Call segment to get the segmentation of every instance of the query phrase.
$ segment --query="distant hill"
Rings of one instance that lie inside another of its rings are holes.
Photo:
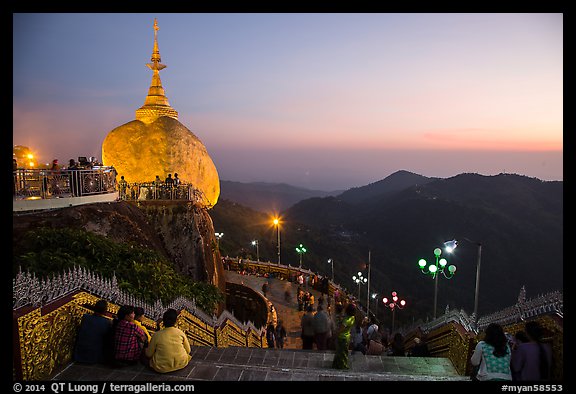
[[[297,187],[282,183],[269,183],[261,182],[245,183],[220,180],[221,192],[220,197],[232,201],[262,212],[274,212],[278,213],[283,211],[299,201],[314,197],[324,197],[340,193],[342,191],[328,192]]]
[[[346,191],[339,195],[338,198],[346,202],[354,204],[358,203],[377,197],[381,197],[388,194],[400,191],[410,186],[417,185],[423,185],[439,178],[431,178],[409,172],[404,170],[400,170],[392,174],[384,179],[365,186],[353,188]]]
[[[477,242],[482,243],[479,313],[485,314],[515,303],[521,287],[525,285],[528,297],[563,288],[563,182],[542,180],[514,174],[487,176],[466,173],[449,178],[428,178],[402,170],[378,182],[331,196],[317,196],[297,202],[283,213],[282,240],[282,261],[297,264],[298,256],[294,249],[301,242],[309,249],[303,259],[303,265],[318,272],[331,275],[327,258],[335,259],[335,279],[354,293],[359,290],[350,278],[360,270],[366,275],[369,250],[371,261],[371,291],[383,295],[395,290],[408,299],[410,307],[397,314],[397,319],[408,319],[431,315],[435,281],[420,272],[417,262],[421,257],[433,262],[433,249],[454,238],[460,241],[454,255],[445,255],[449,262],[457,266],[456,276],[450,280],[440,277],[438,287],[438,309],[441,313],[446,306],[472,312],[474,295],[477,254]],[[261,241],[261,257],[275,261],[275,230],[267,223],[267,237]],[[220,211],[222,231],[226,232],[228,215]],[[363,286],[359,289],[364,303],[367,289]],[[228,252],[233,256],[236,252],[231,242]],[[268,244],[268,251],[262,252],[262,244]],[[212,210],[227,209],[219,204]]]

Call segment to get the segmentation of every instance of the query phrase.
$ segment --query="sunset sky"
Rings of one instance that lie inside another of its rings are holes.
[[[136,110],[143,105],[153,73],[146,67],[153,50],[154,18],[159,19],[158,45],[165,69],[159,73],[170,105],[179,112],[179,120],[203,142],[217,167],[221,180],[275,182],[322,190],[340,190],[376,182],[401,169],[427,176],[450,177],[467,171],[483,174],[516,173],[546,180],[563,180],[563,14],[455,14],[270,13],[162,14],[132,13],[110,14],[13,14],[13,144],[29,146],[44,161],[101,155],[101,144],[109,131],[134,119]]]

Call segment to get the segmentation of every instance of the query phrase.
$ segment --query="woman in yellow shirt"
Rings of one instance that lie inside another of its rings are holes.
[[[146,356],[150,359],[149,364],[151,368],[158,372],[163,373],[174,371],[186,367],[191,359],[190,353],[191,349],[189,342],[184,332],[175,326],[178,314],[177,310],[169,309],[163,315],[164,328],[154,333],[149,345],[146,349]]]
[[[147,329],[142,323],[143,318],[145,313],[143,308],[141,307],[135,307],[134,309],[135,313],[134,322],[137,325],[143,330],[146,335],[147,339],[146,346],[150,343],[151,339],[151,335]]]

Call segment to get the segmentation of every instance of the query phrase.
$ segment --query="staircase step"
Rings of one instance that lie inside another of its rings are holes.
[[[166,374],[159,374],[140,364],[119,369],[101,365],[85,365],[73,363],[54,376],[53,380],[137,381],[172,380],[195,381],[331,381],[335,380],[392,381],[457,381],[468,380],[468,377],[459,375],[448,359],[429,357],[409,357],[367,356],[357,352],[350,355],[351,370],[339,370],[331,368],[334,351],[316,351],[284,349],[266,349],[231,347],[222,349],[199,346],[192,349],[192,360],[186,368]]]

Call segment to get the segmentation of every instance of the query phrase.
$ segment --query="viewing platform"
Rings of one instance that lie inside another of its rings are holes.
[[[20,169],[13,171],[13,212],[20,212],[48,210],[93,203],[111,202],[121,200],[136,201],[159,200],[190,201],[207,207],[211,206],[203,193],[191,184],[187,183],[181,183],[177,185],[168,185],[163,182],[131,183],[116,179],[116,171],[113,167],[102,166],[89,169],[68,169],[58,170],[36,169]]]
[[[21,212],[62,208],[66,207],[92,203],[111,202],[117,200],[119,196],[116,186],[116,173],[113,167],[104,166],[91,169],[58,170],[36,169],[20,169],[13,171],[13,212]]]

